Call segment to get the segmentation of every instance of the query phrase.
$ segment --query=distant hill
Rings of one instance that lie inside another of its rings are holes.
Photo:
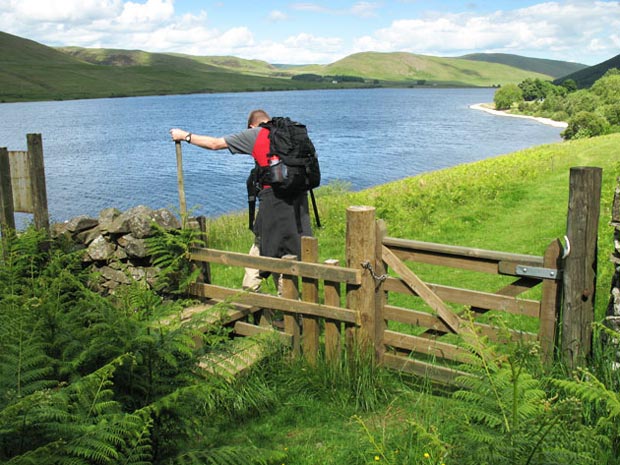
[[[478,53],[474,54],[469,54],[459,57],[467,60],[480,61],[503,64],[523,70],[548,75],[554,78],[559,78],[568,74],[587,68],[588,66],[584,64],[546,59],[533,58],[510,54],[494,53]]]
[[[192,58],[133,50],[83,49],[72,47],[59,50],[0,31],[0,101],[53,100],[149,95],[237,91],[284,90],[314,88],[311,84],[279,78],[246,74],[211,65]]]
[[[555,80],[554,84],[560,84],[566,80],[571,79],[575,81],[578,88],[588,88],[601,77],[611,68],[615,68],[620,69],[620,54],[599,64],[578,71]]]
[[[117,49],[91,49],[76,47],[52,48],[31,40],[0,32],[0,101],[49,100],[191,93],[360,87],[469,86],[494,86],[520,82],[527,78],[553,79],[551,75],[493,62],[460,58],[445,58],[404,53],[385,53],[369,52],[354,54],[329,65],[275,65],[259,60],[249,60],[228,56],[197,56]]]
[[[297,73],[312,73],[326,75],[360,76],[365,78],[396,82],[409,82],[414,83],[421,81],[443,85],[480,86],[488,86],[501,85],[512,82],[520,82],[528,77],[546,79],[552,79],[550,75],[524,70],[498,63],[480,62],[458,58],[444,58],[414,54],[403,52],[382,53],[378,52],[364,52],[354,54],[328,65],[314,65],[293,69]]]

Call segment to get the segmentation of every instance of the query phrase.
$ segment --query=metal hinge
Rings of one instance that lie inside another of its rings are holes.
[[[552,279],[556,280],[560,279],[561,274],[560,270],[548,268],[528,266],[522,265],[516,265],[516,275],[521,276],[533,277],[537,278],[546,279]]]

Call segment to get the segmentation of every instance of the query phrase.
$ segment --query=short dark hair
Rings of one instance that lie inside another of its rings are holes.
[[[248,117],[247,127],[249,128],[253,126],[256,126],[262,122],[270,121],[270,115],[265,111],[261,109],[257,109],[252,111],[251,111]]]

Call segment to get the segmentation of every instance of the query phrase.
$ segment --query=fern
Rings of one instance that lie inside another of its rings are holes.
[[[455,452],[461,464],[478,463],[500,464],[507,463],[540,464],[563,464],[567,459],[580,464],[594,463],[601,458],[605,443],[604,439],[574,417],[579,406],[569,399],[549,398],[543,381],[532,373],[532,359],[536,359],[537,352],[535,347],[520,345],[512,346],[507,355],[497,357],[498,350],[489,346],[481,337],[469,347],[475,351],[476,357],[463,368],[475,375],[460,378],[463,389],[456,391],[454,397],[463,402],[463,408],[459,410],[465,425],[457,438]]]
[[[189,251],[191,247],[203,245],[204,243],[199,237],[200,231],[185,227],[179,230],[166,230],[155,224],[155,235],[146,239],[146,243],[153,265],[161,269],[158,277],[156,289],[160,291],[165,290],[172,293],[184,293],[190,284],[196,280],[200,274],[200,270],[192,265],[189,259]]]

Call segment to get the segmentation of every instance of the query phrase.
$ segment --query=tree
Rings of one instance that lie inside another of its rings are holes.
[[[593,137],[607,133],[609,126],[608,121],[602,116],[593,112],[581,111],[569,119],[567,128],[562,133],[562,137],[566,140]]]
[[[507,84],[496,91],[494,97],[494,101],[496,109],[501,110],[505,110],[510,108],[512,104],[523,100],[523,92],[517,85],[513,84]]]

